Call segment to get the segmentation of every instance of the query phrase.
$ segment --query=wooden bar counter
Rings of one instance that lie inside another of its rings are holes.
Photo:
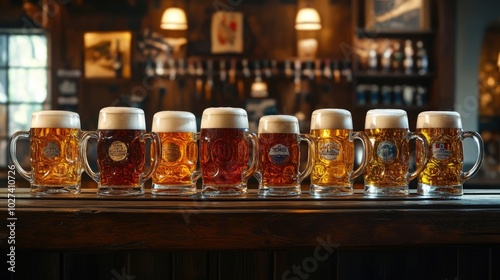
[[[29,194],[27,189],[15,189],[15,214],[9,217],[7,209],[7,188],[2,188],[0,194],[2,202],[0,238],[2,249],[8,250],[9,222],[15,221],[15,245],[18,268],[25,266],[27,271],[17,273],[28,277],[34,270],[27,267],[37,267],[36,271],[53,279],[111,279],[115,272],[122,273],[122,267],[137,279],[155,279],[159,275],[165,275],[161,279],[391,279],[470,279],[500,279],[500,190],[466,190],[465,195],[453,198],[426,198],[414,194],[400,198],[366,198],[358,189],[353,196],[316,199],[306,193],[296,197],[276,198],[260,198],[253,188],[246,197],[205,198],[198,195],[191,197],[154,197],[149,194],[139,197],[98,197],[93,189],[86,189],[79,195],[37,197]],[[82,272],[85,266],[100,263],[99,268],[90,274]]]

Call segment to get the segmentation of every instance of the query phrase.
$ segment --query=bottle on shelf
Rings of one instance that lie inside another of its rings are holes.
[[[423,45],[423,41],[418,41],[416,45],[417,46],[416,59],[416,64],[417,70],[419,75],[424,75],[428,73],[428,57],[427,52]]]
[[[123,54],[120,49],[120,40],[118,39],[117,38],[116,43],[115,56],[113,64],[113,68],[115,72],[115,77],[118,78],[122,78],[123,76]]]
[[[381,68],[383,72],[389,72],[391,68],[391,60],[393,52],[393,50],[388,41],[387,40],[384,44],[384,50],[381,57]]]
[[[404,56],[403,52],[402,52],[400,43],[398,42],[397,41],[394,45],[394,50],[392,54],[392,70],[395,72],[400,72],[402,67]]]
[[[412,42],[411,40],[407,40],[405,41],[404,54],[404,64],[405,74],[412,74],[413,72],[414,61],[413,59],[414,51],[412,46]]]
[[[376,71],[378,67],[378,57],[376,49],[377,48],[377,44],[374,42],[372,42],[370,46],[370,48],[368,52],[368,70],[371,71]]]

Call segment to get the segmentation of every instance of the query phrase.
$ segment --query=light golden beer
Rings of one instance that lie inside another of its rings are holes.
[[[37,111],[32,114],[30,133],[22,131],[16,132],[11,139],[10,149],[11,157],[20,174],[31,183],[31,193],[37,194],[78,193],[80,192],[82,165],[79,152],[80,146],[80,121],[78,113],[64,111],[48,110],[46,111]],[[16,155],[16,142],[19,137],[30,138],[30,153],[31,171],[26,171],[19,165]]]
[[[260,117],[258,129],[259,149],[259,166],[255,176],[259,182],[259,194],[266,196],[284,196],[297,195],[301,193],[301,182],[310,174],[313,149],[313,142],[311,137],[306,134],[300,134],[298,120],[296,117],[287,115],[272,115]],[[303,171],[299,170],[301,161],[300,158],[300,141],[306,141],[308,145],[308,157]]]
[[[483,156],[483,143],[480,135],[474,132],[463,132],[461,120],[459,113],[451,111],[429,111],[420,113],[417,119],[417,131],[425,136],[429,144],[428,150],[429,156],[429,160],[424,169],[418,176],[418,187],[417,192],[422,195],[462,195],[463,191],[463,182],[473,176],[479,169]],[[475,165],[467,172],[462,172],[463,164],[463,148],[462,139],[470,137],[474,140],[478,149],[478,155]],[[416,158],[417,162],[421,162],[424,159],[422,153],[417,151]],[[420,144],[417,144],[418,151],[421,150]]]
[[[155,113],[153,120],[152,131],[159,135],[161,142],[162,156],[157,169],[152,178],[153,183],[152,188],[152,194],[157,195],[191,195],[196,193],[196,178],[193,178],[193,174],[196,170],[198,152],[196,130],[196,121],[195,117],[192,113],[180,111],[164,111]],[[150,150],[153,157],[156,152],[154,148]]]
[[[375,109],[367,112],[365,123],[365,131],[369,138],[372,145],[372,156],[370,161],[364,171],[365,194],[372,196],[399,196],[409,194],[408,186],[409,182],[417,176],[424,167],[427,160],[427,145],[426,140],[416,134],[410,132],[408,128],[408,119],[405,111],[395,109],[391,110]],[[423,143],[423,160],[418,164],[414,172],[409,173],[410,153],[409,143],[410,139],[416,139]]]
[[[341,109],[320,109],[314,111],[311,118],[311,130],[310,134],[314,141],[315,145],[313,165],[310,177],[311,181],[310,194],[316,196],[339,195],[349,195],[353,194],[353,179],[361,175],[366,165],[369,154],[369,144],[367,136],[364,132],[352,132],[352,117],[349,111]],[[355,154],[354,139],[359,139],[363,145],[363,156],[360,166],[354,171]]]
[[[109,196],[123,196],[140,195],[144,194],[144,183],[151,178],[152,174],[156,171],[160,157],[160,140],[157,134],[152,132],[148,134],[145,130],[146,126],[143,110],[138,108],[122,107],[107,107],[100,110],[99,115],[97,131],[85,131],[82,136],[81,154],[85,171],[92,179],[98,183],[98,194]],[[97,160],[98,172],[94,172],[90,167],[87,156],[87,146],[89,138],[93,138],[97,140]],[[145,145],[146,139],[151,139],[151,146],[156,150],[156,155],[151,156],[150,168],[146,171],[146,150]]]

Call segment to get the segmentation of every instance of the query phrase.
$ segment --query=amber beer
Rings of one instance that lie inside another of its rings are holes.
[[[80,119],[78,114],[74,112],[51,110],[33,112],[31,120],[30,131],[18,131],[12,135],[10,143],[10,156],[18,171],[22,176],[30,182],[31,186],[31,193],[36,194],[57,194],[64,193],[75,194],[80,192],[82,167],[79,154],[80,142]],[[16,143],[19,138],[26,138],[30,139],[30,151],[31,171],[27,171],[22,168],[17,159],[16,152]]]
[[[311,180],[310,194],[317,196],[342,195],[353,195],[353,180],[362,174],[370,156],[370,144],[365,132],[353,132],[352,117],[349,111],[341,109],[319,109],[312,112],[311,123],[311,135],[315,143],[315,150],[312,171],[310,176]],[[358,167],[354,170],[355,152],[354,142],[355,138],[361,141],[363,151],[361,161]]]
[[[261,117],[258,128],[259,150],[259,167],[255,175],[259,183],[259,195],[297,195],[301,193],[301,188],[300,183],[311,173],[312,138],[308,135],[299,133],[298,119],[294,116],[280,115],[274,115]],[[300,141],[307,141],[309,149],[307,161],[303,171],[299,172],[300,158]]]
[[[365,131],[369,138],[372,145],[372,157],[364,171],[365,195],[376,196],[395,196],[408,195],[408,183],[417,176],[424,168],[428,158],[427,149],[427,141],[422,137],[415,133],[409,132],[407,115],[404,110],[392,109],[376,109],[367,111],[365,122]],[[410,151],[409,142],[413,138],[421,143],[423,158],[417,165],[415,171],[409,173],[410,155]]]
[[[152,178],[152,194],[157,195],[191,195],[196,193],[196,178],[192,177],[196,169],[198,153],[196,132],[197,132],[195,115],[189,112],[177,111],[164,111],[156,113],[153,117],[152,131],[157,133],[160,137],[161,143],[162,156],[157,169]],[[152,159],[156,152],[153,147],[151,150]]]
[[[93,132],[84,132],[82,139],[82,147],[81,152],[84,164],[84,168],[91,178],[95,180],[98,184],[98,195],[140,195],[144,193],[143,185],[146,180],[150,179],[157,167],[160,156],[160,141],[158,137],[155,133],[146,133],[145,126],[144,112],[140,109],[136,108],[116,107],[107,107],[100,110],[98,122],[98,130]],[[97,138],[97,160],[98,172],[95,172],[90,168],[87,157],[87,145],[90,138]],[[157,150],[157,155],[152,157],[151,166],[147,173],[144,172],[145,168],[145,139],[151,139],[152,145]]]
[[[240,108],[219,107],[205,109],[202,116],[199,144],[199,156],[202,181],[203,181],[202,194],[208,196],[227,196],[242,195],[247,193],[247,181],[256,169],[258,145],[257,137],[252,133],[248,131],[248,119],[246,111]]]
[[[430,156],[425,168],[418,176],[418,185],[417,192],[422,195],[438,196],[457,195],[463,195],[463,182],[475,175],[479,170],[483,157],[483,141],[481,137],[477,132],[463,131],[460,114],[452,111],[426,111],[419,114],[417,120],[417,131],[425,136],[429,144],[428,152]],[[476,161],[472,168],[466,172],[462,172],[463,164],[463,147],[462,142],[464,138],[472,138],[476,144],[478,151]],[[422,153],[417,153],[416,158],[417,162],[422,161]]]

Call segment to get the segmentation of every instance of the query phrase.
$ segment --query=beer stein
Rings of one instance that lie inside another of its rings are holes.
[[[222,107],[206,108],[202,114],[199,144],[199,153],[200,169],[202,180],[202,194],[206,196],[235,196],[247,194],[247,181],[255,171],[257,164],[258,143],[256,135],[248,131],[248,119],[246,111],[240,108]],[[198,176],[195,172],[194,176]]]
[[[364,171],[365,195],[374,196],[403,196],[408,195],[409,191],[408,184],[412,180],[423,170],[428,160],[428,147],[426,139],[418,134],[409,131],[407,114],[404,110],[394,109],[375,109],[367,111],[365,122],[365,129],[372,146],[372,156]],[[410,158],[410,150],[409,141],[414,139],[421,144],[422,160],[418,162],[414,171],[409,172]]]
[[[368,138],[365,132],[354,132],[351,113],[343,109],[320,109],[313,111],[311,119],[311,129],[310,133],[315,143],[315,150],[312,171],[310,176],[311,180],[310,194],[317,196],[342,195],[353,195],[353,180],[362,174],[370,158],[371,152],[371,146]],[[361,142],[363,151],[361,161],[358,167],[354,170],[355,157],[354,150],[355,152],[354,142],[355,138]]]
[[[417,190],[418,194],[434,196],[463,195],[463,182],[475,175],[479,171],[483,158],[483,141],[481,137],[477,132],[463,131],[460,113],[451,111],[426,111],[419,114],[417,120],[417,131],[425,136],[429,144],[428,151],[429,155],[429,160],[424,169],[418,176],[418,186]],[[478,152],[475,163],[469,171],[463,173],[463,146],[462,141],[466,138],[472,138],[477,146]],[[423,157],[421,153],[417,153],[417,162],[422,161]]]
[[[116,196],[139,195],[144,194],[144,182],[151,178],[157,168],[161,155],[160,139],[156,133],[146,133],[145,128],[145,120],[143,110],[137,108],[119,107],[107,107],[100,110],[97,131],[90,131],[84,132],[82,138],[81,153],[83,161],[83,165],[86,172],[92,179],[98,183],[98,195]],[[97,162],[98,172],[94,172],[90,167],[87,156],[87,146],[90,138],[97,139]],[[146,139],[150,139],[151,145],[156,152],[152,157],[150,169],[145,174],[145,143]]]
[[[255,176],[259,182],[259,189],[258,194],[266,196],[284,196],[297,195],[301,194],[301,182],[311,173],[311,157],[313,153],[313,140],[308,134],[299,134],[299,127],[298,120],[295,116],[281,115],[272,115],[260,117],[258,129],[259,153],[259,166]],[[308,156],[306,164],[302,172],[299,171],[300,159],[300,141],[306,141],[308,145]]]
[[[37,111],[32,114],[31,122],[29,131],[18,131],[13,134],[10,140],[10,155],[13,163],[21,176],[30,182],[31,193],[39,195],[48,194],[76,194],[80,192],[81,188],[81,175],[83,171],[79,152],[80,146],[80,119],[77,113],[67,111],[49,110],[44,111]],[[19,163],[16,154],[16,147],[17,141],[22,138],[29,138],[30,146],[30,154],[31,170],[27,172]]]
[[[156,113],[153,117],[152,128],[152,132],[157,133],[161,140],[161,158],[159,162],[158,168],[152,177],[152,195],[191,195],[196,193],[196,181],[199,176],[193,177],[196,168],[198,156],[196,120],[194,114],[189,112],[177,111],[162,111]],[[153,145],[151,152],[152,162],[156,152]]]

